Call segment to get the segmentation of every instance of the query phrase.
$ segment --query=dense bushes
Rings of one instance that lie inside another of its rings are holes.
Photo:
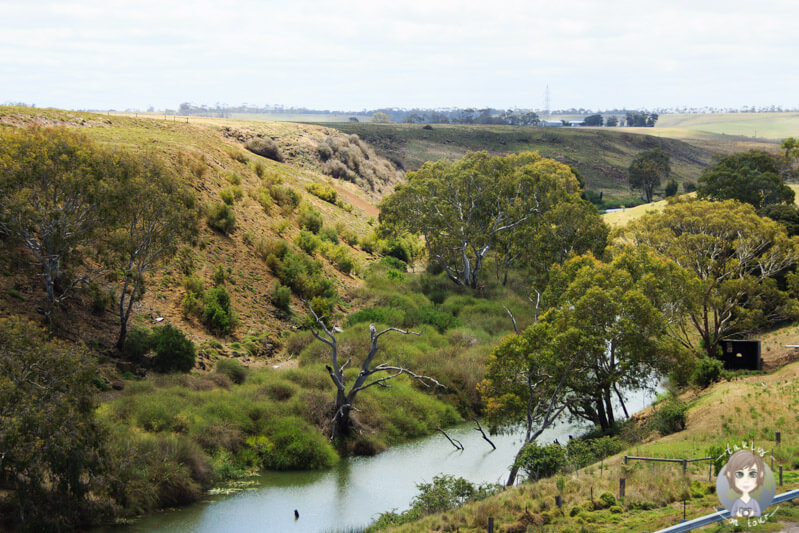
[[[651,420],[651,427],[662,435],[668,435],[685,429],[687,406],[688,405],[677,397],[672,397],[657,406]]]
[[[317,261],[305,255],[294,252],[286,241],[276,240],[267,244],[265,248],[266,257],[265,261],[270,270],[277,276],[282,284],[291,288],[293,292],[308,299],[318,296],[323,296],[327,298],[335,298],[337,294],[333,282],[323,276],[321,264]]]
[[[228,233],[234,229],[236,221],[235,214],[232,207],[223,201],[209,205],[206,210],[206,216],[209,226],[223,233]]]
[[[321,214],[308,204],[304,204],[300,212],[298,221],[301,228],[309,231],[314,234],[318,234],[322,227],[323,221]]]
[[[274,160],[279,162],[283,162],[283,157],[277,145],[272,139],[264,137],[260,137],[250,140],[245,144],[245,148],[254,153],[263,157]]]
[[[155,354],[153,360],[153,366],[156,371],[164,373],[176,371],[187,372],[194,367],[196,356],[194,344],[178,329],[170,324],[153,327],[150,343]]]
[[[226,334],[230,332],[234,326],[236,321],[235,315],[232,308],[230,295],[225,287],[220,286],[209,290],[203,295],[204,305],[202,316],[202,321],[213,331],[219,333]]]
[[[337,192],[330,186],[313,183],[305,187],[308,192],[327,202],[335,205],[337,200]]]
[[[708,357],[699,357],[690,376],[691,383],[701,388],[705,388],[719,379],[722,373],[723,365],[721,361]]]
[[[542,478],[549,477],[556,473],[566,465],[566,449],[557,444],[541,445],[535,442],[525,445],[517,460],[517,464],[527,475],[529,479],[538,480]]]
[[[338,135],[336,136],[329,136],[317,146],[317,152],[320,159],[323,163],[323,172],[335,178],[356,183],[362,187],[372,190],[380,190],[382,186],[398,179],[403,174],[396,170],[392,164],[386,160],[378,158],[374,151],[356,135]]]
[[[103,459],[106,454],[106,433],[95,418],[94,387],[94,367],[83,349],[47,339],[45,332],[26,320],[15,318],[0,319],[0,448],[2,457],[0,476],[4,490],[0,491],[0,530],[5,522],[10,527],[33,531],[53,531],[82,528],[101,518],[106,511],[95,498],[88,497],[92,490],[104,491],[102,485],[109,465]]]

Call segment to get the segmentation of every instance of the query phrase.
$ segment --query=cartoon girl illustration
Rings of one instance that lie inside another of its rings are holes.
[[[761,510],[759,502],[751,495],[763,485],[766,471],[766,467],[762,459],[750,450],[744,449],[738,451],[731,456],[726,466],[725,475],[729,483],[729,487],[741,496],[734,501],[730,510],[730,517],[761,517]]]

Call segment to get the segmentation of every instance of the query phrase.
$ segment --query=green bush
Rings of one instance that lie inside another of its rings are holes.
[[[250,140],[245,144],[245,148],[254,153],[263,157],[274,160],[279,162],[283,162],[283,157],[276,143],[270,138],[260,137]]]
[[[272,272],[277,276],[281,283],[291,288],[294,293],[305,298],[312,298],[316,296],[323,296],[328,299],[335,298],[337,294],[333,282],[323,276],[321,263],[305,255],[295,253],[287,247],[276,246],[274,251],[266,257],[266,263]]]
[[[665,196],[670,197],[676,195],[678,191],[678,184],[676,180],[672,179],[665,185]]]
[[[411,258],[411,254],[407,244],[402,240],[398,238],[392,238],[385,242],[385,244],[381,250],[382,255],[386,256],[393,257],[405,263],[409,263]]]
[[[565,449],[557,444],[551,444],[542,446],[534,442],[525,446],[517,461],[518,466],[527,473],[528,478],[538,480],[545,477],[550,477],[559,471],[566,463]]]
[[[229,278],[231,271],[230,266],[226,269],[221,265],[217,265],[212,275],[212,280],[215,286],[219,286],[224,285]]]
[[[406,328],[405,321],[405,311],[399,307],[381,306],[364,309],[352,314],[347,317],[347,325],[349,326],[360,323],[377,323],[397,327],[401,326]]]
[[[720,377],[722,372],[723,366],[721,361],[708,357],[700,357],[697,362],[691,374],[690,379],[691,383],[699,387],[704,388],[717,381]]]
[[[206,216],[209,226],[224,233],[229,233],[235,226],[236,221],[234,212],[231,206],[223,202],[217,202],[207,207]]]
[[[226,205],[231,206],[235,203],[235,196],[233,191],[230,187],[225,189],[221,190],[219,194],[221,199]]]
[[[662,435],[668,435],[685,429],[687,404],[676,397],[673,397],[659,405],[651,418],[651,426]]]
[[[152,331],[152,346],[155,353],[153,360],[153,366],[157,372],[166,373],[177,371],[186,373],[194,367],[196,357],[194,344],[178,329],[170,324],[154,327]]]
[[[598,504],[598,508],[609,508],[617,504],[615,496],[611,493],[606,491],[600,494]]]
[[[310,231],[302,229],[295,239],[295,244],[306,253],[310,255],[314,253],[321,243],[319,238]]]
[[[327,241],[334,244],[339,244],[339,239],[337,231],[333,228],[327,227],[323,227],[319,232],[319,236],[322,240]]]
[[[215,368],[216,372],[227,376],[233,383],[238,384],[244,383],[250,370],[244,366],[236,359],[224,359],[217,361]]]
[[[318,234],[322,227],[323,221],[321,214],[312,207],[306,204],[301,210],[299,216],[299,221],[300,227],[309,231],[314,234]]]
[[[294,417],[288,417],[276,421],[269,432],[269,439],[273,444],[272,450],[265,459],[264,467],[275,470],[308,470],[328,468],[337,462],[338,456],[327,439],[308,425],[301,419]]]
[[[204,306],[202,318],[204,323],[214,331],[225,334],[230,332],[235,324],[235,316],[232,308],[230,295],[225,287],[216,287],[206,292],[204,296]]]
[[[292,210],[298,206],[300,202],[300,196],[298,192],[291,187],[279,185],[273,185],[269,187],[269,193],[272,198],[278,205],[287,210]]]
[[[277,281],[274,286],[272,293],[272,301],[274,306],[287,312],[290,312],[291,296],[291,288],[284,286],[278,281]]]
[[[306,190],[310,193],[327,202],[332,204],[336,204],[337,196],[337,192],[330,186],[313,183],[306,186]]]
[[[402,272],[407,272],[407,264],[401,260],[396,258],[392,256],[385,256],[380,259],[379,263],[388,267]]]
[[[134,361],[139,360],[145,356],[152,348],[152,341],[150,329],[145,328],[135,327],[127,333],[122,350],[123,355],[128,359]]]

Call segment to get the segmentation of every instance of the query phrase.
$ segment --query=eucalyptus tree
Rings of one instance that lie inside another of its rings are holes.
[[[485,152],[474,152],[453,163],[445,160],[425,163],[418,171],[409,173],[408,183],[399,187],[382,202],[380,220],[383,231],[419,233],[424,237],[429,257],[444,270],[449,278],[458,285],[477,288],[487,254],[496,251],[504,255],[499,261],[512,262],[518,244],[528,237],[532,228],[541,223],[545,214],[560,202],[576,196],[580,185],[569,167],[533,152],[492,158]]]
[[[61,303],[80,283],[88,283],[98,271],[82,259],[83,252],[97,243],[103,236],[103,230],[116,215],[105,200],[108,196],[114,169],[107,151],[100,149],[85,136],[63,128],[34,127],[26,129],[10,129],[0,132],[0,229],[20,242],[29,249],[39,266],[47,297],[48,315],[56,304]]]
[[[659,186],[662,180],[668,177],[671,169],[669,155],[660,148],[655,149],[640,153],[632,160],[628,170],[629,184],[632,189],[640,189],[647,203],[652,201],[655,187]]]
[[[692,273],[695,280],[694,289],[684,292],[686,313],[683,320],[671,328],[672,335],[685,346],[696,350],[704,348],[710,356],[717,356],[720,341],[729,335],[746,333],[773,322],[799,316],[799,304],[791,292],[777,283],[777,277],[788,273],[787,280],[796,279],[789,272],[799,260],[799,240],[788,236],[783,226],[769,219],[757,215],[753,206],[732,200],[717,202],[701,200],[685,200],[672,203],[661,212],[647,214],[626,226],[623,236],[634,244],[649,246],[657,253]]]

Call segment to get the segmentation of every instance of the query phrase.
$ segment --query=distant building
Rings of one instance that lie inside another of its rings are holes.
[[[569,124],[570,127],[575,127],[584,126],[584,122],[582,121],[570,121]]]
[[[542,120],[540,123],[541,126],[546,127],[562,127],[563,125],[562,121],[556,120]]]

